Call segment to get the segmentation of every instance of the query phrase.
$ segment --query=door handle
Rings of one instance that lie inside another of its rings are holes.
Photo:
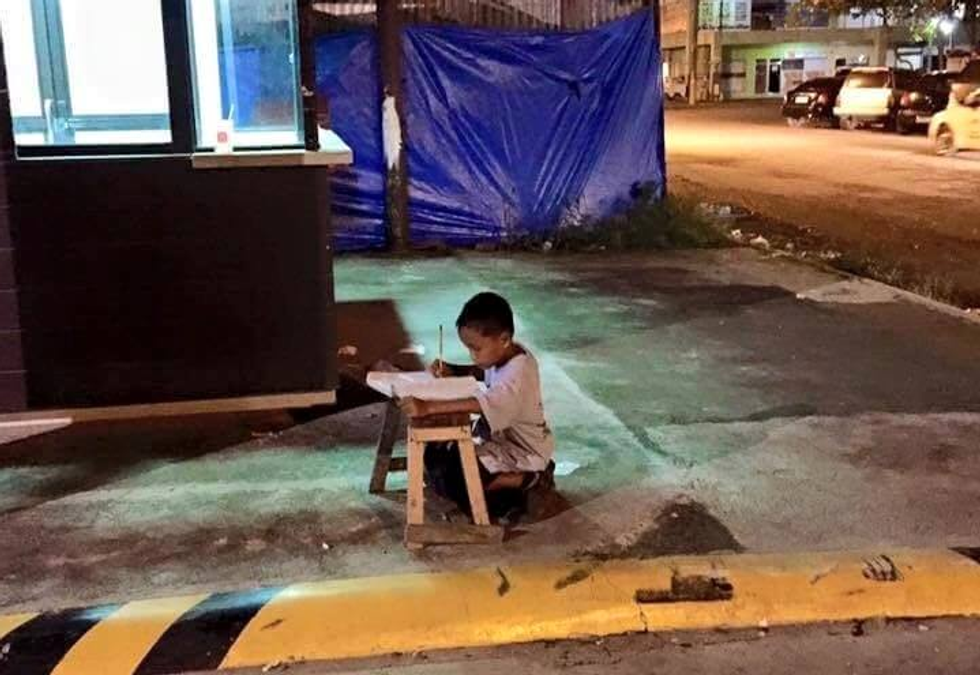
[[[54,101],[51,99],[44,99],[43,104],[43,113],[45,128],[45,143],[49,145],[53,144],[55,137],[55,123],[53,109]]]

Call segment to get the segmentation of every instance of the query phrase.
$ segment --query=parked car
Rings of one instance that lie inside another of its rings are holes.
[[[687,99],[687,94],[686,79],[684,76],[664,77],[664,95],[667,100],[672,100],[683,101]]]
[[[906,70],[880,67],[876,68],[863,67],[852,69],[841,88],[833,113],[840,119],[840,126],[844,129],[855,129],[867,124],[880,124],[891,130],[895,126],[899,102],[904,94],[914,86],[916,76],[910,71]]]
[[[953,79],[947,108],[933,116],[929,129],[929,137],[937,154],[942,155],[951,155],[963,150],[980,150],[980,61],[974,61]]]
[[[782,108],[782,114],[790,126],[796,126],[807,123],[816,122],[837,126],[838,121],[833,112],[834,103],[844,81],[844,77],[824,77],[806,81],[786,94]]]
[[[951,83],[951,94],[956,97],[961,102],[980,85],[980,58],[967,63],[963,70],[956,74]]]
[[[896,122],[897,131],[905,135],[915,131],[927,129],[933,116],[946,108],[950,97],[951,83],[956,74],[944,71],[940,71],[922,75],[911,89],[900,98]]]

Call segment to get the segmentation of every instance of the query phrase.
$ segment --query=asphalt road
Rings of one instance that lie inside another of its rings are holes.
[[[961,304],[973,304],[980,296],[980,153],[962,153],[953,159],[933,156],[929,141],[922,135],[905,137],[876,130],[846,132],[830,129],[788,128],[781,119],[778,106],[771,103],[739,103],[691,109],[675,107],[667,112],[668,167],[673,191],[703,199],[737,203],[765,216],[822,233],[832,245],[855,258],[873,259],[882,273],[892,268],[914,273],[923,287],[954,286]]]
[[[512,646],[503,648],[423,653],[350,663],[290,665],[289,675],[507,675],[522,673],[537,675],[685,675],[698,674],[842,675],[903,674],[914,675],[974,675],[980,666],[980,621],[947,619],[934,621],[815,626],[758,631],[634,635],[614,638]],[[260,669],[242,671],[242,675],[259,675]]]

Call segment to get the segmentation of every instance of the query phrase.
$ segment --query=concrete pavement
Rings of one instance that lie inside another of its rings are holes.
[[[540,356],[548,415],[558,437],[560,498],[498,547],[443,547],[410,554],[399,543],[405,514],[401,493],[373,497],[366,492],[381,409],[351,390],[341,396],[350,409],[295,427],[277,419],[230,417],[73,426],[4,446],[0,454],[0,599],[4,613],[288,584],[302,581],[566,559],[696,554],[719,550],[760,552],[974,545],[980,522],[975,496],[980,488],[979,330],[975,323],[917,304],[878,285],[861,283],[744,249],[659,254],[548,256],[465,255],[430,259],[343,258],[336,267],[343,342],[359,346],[364,360],[435,347],[438,324],[452,325],[458,306],[475,290],[493,287],[511,298],[518,312],[519,336]],[[463,359],[462,347],[447,341],[447,358]]]

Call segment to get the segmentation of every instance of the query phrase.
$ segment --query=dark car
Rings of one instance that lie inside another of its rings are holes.
[[[790,126],[796,126],[812,122],[818,122],[837,127],[837,120],[833,113],[834,104],[844,81],[844,76],[811,79],[801,84],[786,94],[782,108],[782,114]]]
[[[974,59],[966,65],[961,72],[954,75],[951,82],[951,86],[952,94],[956,97],[958,101],[962,102],[965,97],[980,87],[980,59]]]
[[[947,107],[951,90],[951,84],[955,76],[952,72],[940,71],[926,74],[920,77],[912,87],[901,96],[897,113],[896,126],[898,133],[906,134],[927,129],[934,115]]]

